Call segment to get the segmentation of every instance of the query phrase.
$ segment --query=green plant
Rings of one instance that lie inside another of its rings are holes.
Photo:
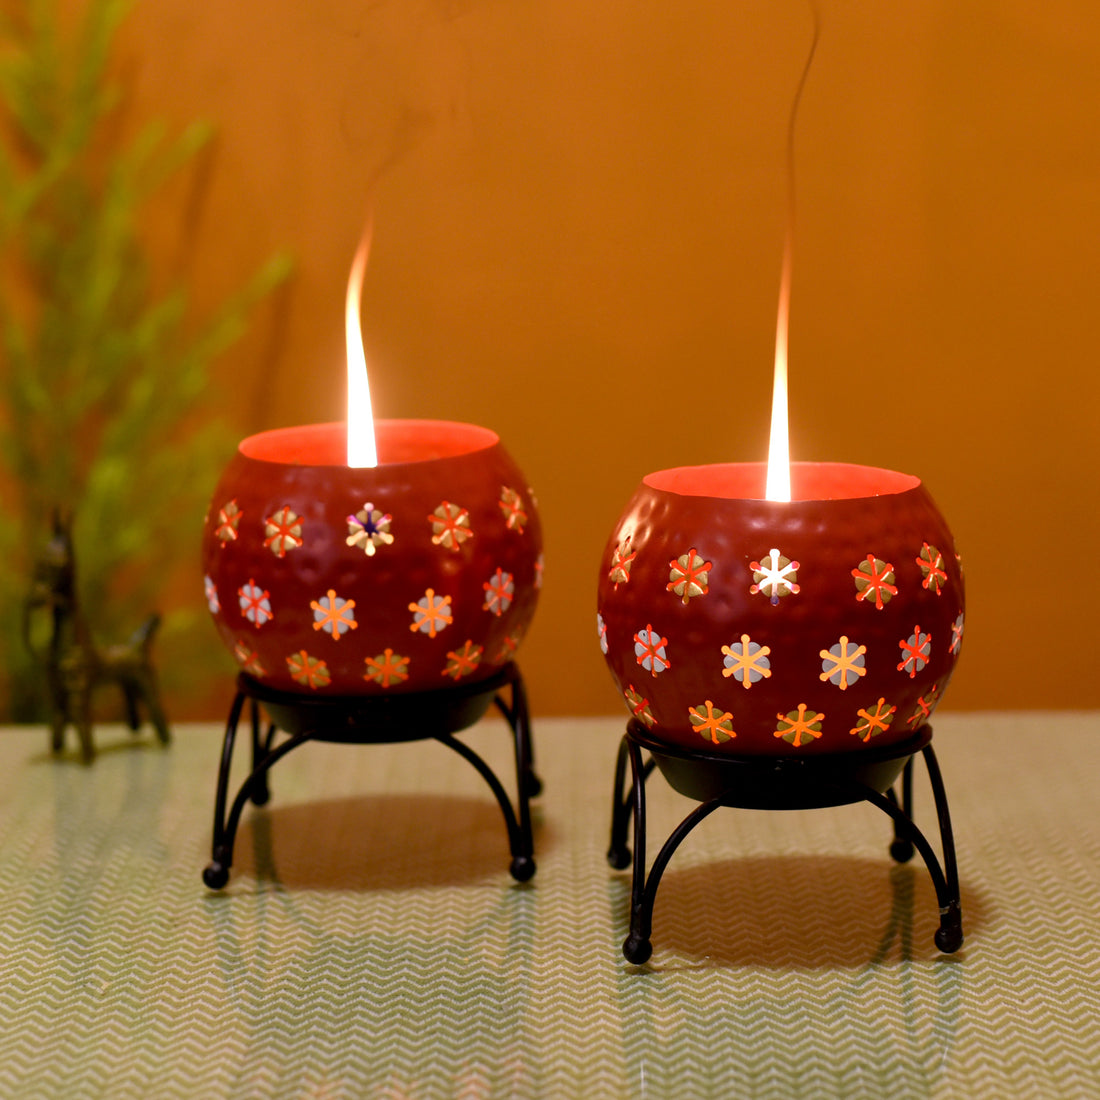
[[[206,496],[230,446],[205,406],[210,362],[242,332],[249,308],[289,274],[289,261],[278,255],[214,315],[195,321],[180,281],[155,277],[141,222],[151,196],[209,143],[212,127],[198,122],[172,138],[157,122],[128,137],[118,119],[121,94],[109,68],[112,43],[130,4],[125,0],[86,0],[77,19],[66,22],[58,0],[28,0],[0,15],[0,427],[0,488],[4,492],[0,538],[0,662],[8,670],[7,709],[16,721],[39,717],[36,679],[18,631],[30,559],[49,528],[49,511],[58,505],[73,515],[80,590],[89,620],[106,637],[119,637],[162,600],[178,570],[193,568]],[[191,601],[166,614],[166,644],[185,639],[203,616]],[[192,649],[207,649],[205,632]]]

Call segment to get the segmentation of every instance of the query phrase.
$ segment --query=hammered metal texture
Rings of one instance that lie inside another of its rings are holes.
[[[490,443],[468,453],[411,461],[386,461],[388,441],[398,436],[399,457],[407,458],[417,422],[377,422],[381,466],[355,469],[339,464],[299,464],[254,458],[239,449],[216,488],[204,528],[203,559],[209,607],[220,636],[243,668],[277,690],[353,695],[430,690],[485,678],[511,659],[534,614],[541,574],[541,529],[533,496],[518,467],[492,433],[477,428]],[[437,511],[445,503],[465,510],[470,536],[440,542]],[[362,523],[352,522],[369,504],[375,514],[373,552],[368,554]],[[439,618],[428,624],[417,606],[438,608]],[[274,515],[290,533],[284,542],[269,521]],[[309,431],[343,432],[342,424],[310,427]],[[518,506],[524,518],[509,510],[509,502]],[[235,523],[225,525],[226,508]]]
[[[741,754],[786,754],[846,751],[904,741],[923,725],[943,694],[959,655],[964,609],[963,577],[952,536],[926,489],[912,478],[913,488],[879,496],[784,503],[680,494],[645,483],[638,488],[612,533],[601,562],[598,594],[599,630],[609,668],[630,709],[647,723],[653,736],[687,748]],[[881,608],[871,594],[861,599],[854,574],[869,558],[890,565],[896,595],[884,590]],[[778,584],[753,593],[758,570],[773,550],[798,568],[787,573],[797,592]],[[748,646],[762,646],[755,670],[730,668]],[[684,564],[691,565],[702,593],[683,597]],[[915,634],[929,636],[919,664],[904,647]],[[934,552],[943,578],[928,580],[920,555]],[[642,640],[667,643],[648,668]],[[837,662],[837,655],[851,657],[864,647],[857,661]],[[615,565],[633,553],[627,568]],[[735,647],[728,660],[722,647]]]

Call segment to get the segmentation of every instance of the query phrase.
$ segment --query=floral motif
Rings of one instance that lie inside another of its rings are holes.
[[[722,646],[721,652],[724,656],[722,675],[727,678],[732,676],[747,689],[762,679],[769,678],[772,674],[768,655],[771,651],[770,647],[753,642],[747,634],[742,634],[739,642],[735,642],[728,646]]]
[[[696,553],[696,549],[692,547],[677,559],[669,562],[670,569],[669,582],[666,586],[666,590],[674,593],[681,598],[682,603],[686,605],[691,598],[706,594],[708,586],[708,575],[713,563],[706,561]]]
[[[918,623],[909,638],[898,643],[903,655],[901,662],[897,666],[897,670],[908,672],[910,678],[914,678],[926,665],[930,657],[931,637],[930,633],[922,633]]]
[[[611,566],[608,575],[616,590],[620,584],[629,582],[633,562],[637,555],[637,551],[630,551],[632,534],[627,534],[619,541],[612,554]]]
[[[695,707],[689,707],[689,719],[694,729],[705,739],[716,745],[737,737],[732,727],[732,713],[717,710],[710,699]]]
[[[391,648],[387,647],[382,653],[372,658],[365,658],[366,672],[363,679],[378,683],[384,688],[401,683],[408,679],[409,657],[396,654]]]
[[[633,716],[639,720],[648,728],[653,726],[656,720],[652,714],[649,702],[630,684],[624,693],[624,697]]]
[[[486,595],[485,601],[482,606],[482,610],[487,610],[499,617],[509,608],[514,596],[514,582],[512,574],[504,572],[499,566],[492,577],[482,585]]]
[[[797,708],[785,714],[776,714],[780,724],[772,736],[788,741],[797,748],[821,736],[822,722],[825,716],[823,712],[817,712],[808,709],[806,704],[799,704]]]
[[[472,640],[468,639],[461,648],[447,653],[448,662],[442,674],[449,675],[456,681],[474,671],[479,665],[483,651],[483,646],[475,644]]]
[[[822,672],[819,679],[838,685],[842,691],[866,674],[865,663],[866,646],[858,645],[850,642],[847,636],[842,635],[839,642],[827,650],[818,651],[822,661]]]
[[[897,594],[896,578],[893,565],[869,553],[856,569],[850,570],[857,590],[856,600],[862,602],[873,599],[875,607],[880,610]]]
[[[392,516],[376,508],[372,502],[365,502],[361,510],[347,517],[348,533],[346,544],[350,547],[359,546],[368,557],[373,557],[380,546],[393,545],[394,537],[391,532]]]
[[[236,499],[232,499],[219,509],[217,525],[215,531],[215,536],[221,542],[223,549],[226,544],[239,538],[239,526],[243,513],[237,503]]]
[[[209,575],[204,575],[204,592],[210,614],[218,614],[221,610],[215,582]]]
[[[444,499],[428,518],[432,528],[431,540],[433,544],[451,550],[458,550],[466,540],[473,537],[468,510]]]
[[[652,625],[648,624],[645,628],[634,635],[636,662],[654,676],[670,667],[670,663],[666,651],[668,640],[652,629]]]
[[[314,613],[313,629],[328,632],[336,642],[347,632],[359,628],[354,616],[355,600],[338,597],[333,589],[329,589],[320,599],[311,601],[310,606]]]
[[[800,567],[800,563],[782,556],[777,548],[773,548],[762,562],[752,561],[749,566],[753,571],[754,584],[749,588],[752,594],[763,593],[769,596],[771,604],[777,605],[781,597],[799,593],[800,587],[797,582],[797,571]]]
[[[452,600],[451,596],[437,596],[433,588],[428,588],[420,601],[408,604],[408,610],[413,612],[414,621],[410,626],[410,631],[426,633],[434,639],[436,634],[454,621],[450,609]]]
[[[952,634],[952,639],[949,646],[949,652],[953,655],[957,656],[960,650],[964,631],[964,613],[960,612],[955,621],[951,626]]]
[[[597,626],[599,645],[602,653],[606,656],[608,652],[607,627],[601,613],[597,613]]]
[[[517,651],[522,637],[520,631],[516,631],[507,635],[501,642],[500,646],[493,659],[493,664],[502,664],[512,659]]]
[[[884,697],[880,697],[878,701],[873,707],[861,708],[857,711],[857,724],[848,732],[866,743],[887,729],[893,721],[897,707],[886,703]]]
[[[238,589],[239,605],[241,610],[241,614],[258,628],[274,617],[269,592],[260,588],[251,577],[249,581]]]
[[[522,497],[516,490],[503,485],[498,503],[504,517],[506,528],[522,533],[527,520],[527,515],[524,509]]]
[[[907,720],[907,725],[917,729],[929,719],[939,700],[939,687],[936,683],[926,695],[919,697],[917,705],[913,713]]]
[[[303,545],[301,518],[288,506],[284,506],[273,514],[265,518],[265,532],[264,546],[280,559],[285,557],[286,553]]]
[[[245,672],[256,677],[262,677],[266,675],[267,671],[259,660],[257,651],[248,645],[245,641],[238,639],[234,645],[233,650],[234,656]]]
[[[295,681],[313,689],[328,686],[331,680],[326,661],[310,656],[304,649],[287,657],[286,661],[290,674]]]
[[[939,595],[947,579],[947,575],[944,566],[944,560],[939,550],[927,543],[923,543],[919,557],[915,559],[921,570],[923,576],[922,587]]]

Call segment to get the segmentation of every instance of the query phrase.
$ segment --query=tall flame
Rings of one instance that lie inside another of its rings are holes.
[[[784,251],[778,309],[766,491],[766,500],[787,502],[791,500],[788,401],[787,377],[788,373],[787,349],[788,343],[791,270],[791,235],[788,229]]]
[[[796,206],[794,151],[795,126],[800,102],[815,54],[820,32],[820,14],[815,0],[810,2],[814,22],[812,40],[792,104],[787,132],[788,209],[778,307],[769,450],[766,487],[766,500],[789,502],[791,497],[788,401],[788,343],[793,241]]]
[[[350,270],[347,290],[345,323],[347,358],[347,466],[352,467],[374,467],[378,465],[372,409],[360,316],[360,302],[372,235],[372,221],[368,222]]]

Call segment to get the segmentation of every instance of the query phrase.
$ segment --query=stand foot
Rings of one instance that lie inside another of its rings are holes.
[[[623,943],[622,949],[624,957],[632,964],[641,965],[648,961],[652,954],[652,945],[649,939],[631,934]]]
[[[631,865],[632,855],[628,847],[611,847],[607,853],[607,860],[610,866],[616,870],[622,870]]]
[[[514,880],[521,883],[529,881],[533,876],[536,870],[536,864],[532,855],[519,855],[512,859],[509,870]]]
[[[958,903],[953,902],[948,906],[947,910],[941,913],[941,923],[934,936],[934,941],[939,950],[948,954],[956,952],[962,945],[964,939],[961,921],[961,909]]]
[[[228,868],[217,862],[212,861],[202,872],[202,878],[205,885],[210,889],[216,891],[221,889],[228,883],[229,872]]]
[[[891,844],[889,850],[891,856],[897,863],[906,863],[913,857],[915,850],[912,842],[906,839],[897,838]]]

